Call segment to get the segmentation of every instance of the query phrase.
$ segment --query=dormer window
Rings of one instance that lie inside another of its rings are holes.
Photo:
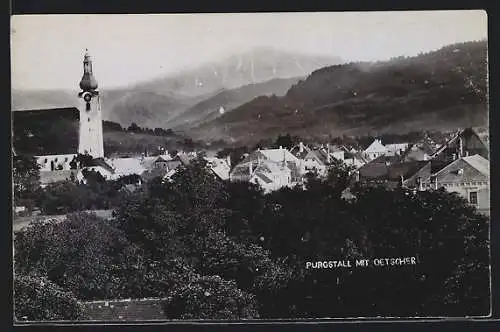
[[[464,170],[462,169],[458,169],[457,172],[458,175],[463,175]]]

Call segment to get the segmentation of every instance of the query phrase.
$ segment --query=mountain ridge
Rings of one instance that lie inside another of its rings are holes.
[[[314,71],[305,79],[292,86],[284,97],[259,97],[218,118],[191,130],[190,134],[199,139],[253,142],[285,132],[312,137],[373,132],[396,132],[415,127],[436,129],[468,125],[484,125],[487,121],[487,62],[487,45],[485,40],[448,45],[438,50],[412,57],[396,57],[387,61],[350,63],[325,67]]]

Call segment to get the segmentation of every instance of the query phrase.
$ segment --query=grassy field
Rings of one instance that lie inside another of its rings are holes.
[[[64,221],[67,215],[37,215],[39,216],[13,217],[13,232],[17,232],[31,225],[51,220],[54,220],[58,222]],[[90,210],[83,212],[95,213],[99,217],[106,219],[112,218],[112,214],[113,210]]]

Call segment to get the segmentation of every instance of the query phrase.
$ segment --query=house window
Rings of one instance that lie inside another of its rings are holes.
[[[44,163],[47,163],[48,161],[48,159],[46,157],[44,160]]]
[[[478,203],[478,193],[475,191],[469,193],[469,200],[470,204],[477,205]]]
[[[63,160],[66,162],[68,162],[68,157],[67,157]]]
[[[58,162],[58,158],[56,158],[55,157],[54,162]]]

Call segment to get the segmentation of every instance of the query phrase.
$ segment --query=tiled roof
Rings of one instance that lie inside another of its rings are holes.
[[[400,179],[401,175],[405,179],[406,179],[414,175],[426,165],[430,162],[428,161],[415,161],[413,162],[397,163],[389,166],[388,170],[388,174],[387,178],[390,180],[395,180]]]
[[[100,321],[142,321],[163,320],[167,320],[162,304],[163,299],[159,298],[153,298],[149,299],[117,300],[83,302],[84,313],[88,318],[85,320]]]
[[[284,159],[287,161],[297,161],[297,157],[296,157],[287,150],[285,149],[265,149],[263,150],[259,150],[259,151],[266,159],[277,162],[283,161]]]
[[[475,155],[461,158],[474,168],[484,175],[489,177],[490,175],[490,164],[488,160],[481,156],[477,154]]]
[[[13,134],[12,139],[16,152],[23,155],[51,155],[72,154],[77,153],[79,144],[79,110],[73,107],[71,108],[59,108],[38,110],[12,111]]]
[[[268,184],[273,182],[272,181],[271,179],[270,179],[264,174],[260,172],[256,172],[255,175],[256,176],[261,180]]]
[[[381,143],[379,140],[374,140],[364,151],[365,153],[376,152],[385,152],[386,150],[386,148]]]
[[[414,162],[396,163],[388,165],[384,163],[375,163],[371,162],[367,164],[360,168],[359,172],[361,177],[369,179],[377,179],[398,180],[402,176],[406,179],[413,175],[425,166],[429,162],[425,161],[416,161]]]
[[[133,174],[141,175],[146,169],[142,164],[140,158],[116,158],[112,159],[109,159],[108,162],[114,170],[114,174],[117,176],[121,176]]]
[[[309,153],[310,149],[310,148],[305,145],[304,145],[301,153],[300,149],[300,145],[295,145],[290,151],[291,154],[300,159],[304,159],[307,154]]]
[[[115,172],[114,168],[110,165],[102,158],[95,158],[90,162],[90,166],[99,166],[103,168],[113,174],[115,173]]]

